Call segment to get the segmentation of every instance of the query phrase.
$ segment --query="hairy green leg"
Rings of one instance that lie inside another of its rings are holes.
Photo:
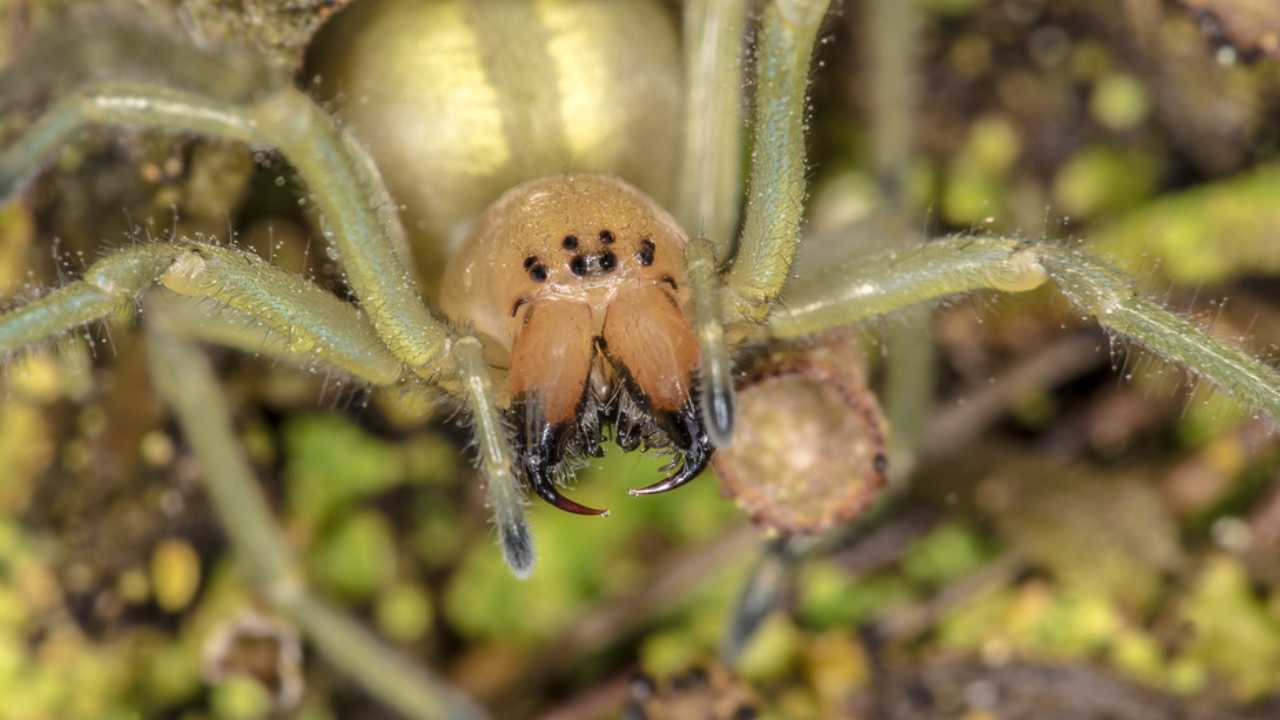
[[[97,82],[56,103],[19,139],[0,154],[0,199],[8,199],[47,162],[53,152],[87,124],[114,124],[198,133],[278,149],[300,174],[317,203],[323,233],[338,252],[349,281],[376,330],[394,356],[424,376],[435,377],[450,366],[451,334],[447,326],[430,315],[418,294],[416,283],[402,257],[403,231],[395,219],[390,198],[371,165],[354,144],[305,94],[286,86],[253,102],[237,105],[157,84]]]
[[[1056,246],[1046,246],[1038,250],[1042,265],[1063,294],[1078,308],[1096,318],[1103,327],[1134,340],[1166,360],[1182,365],[1246,404],[1264,411],[1274,420],[1280,420],[1280,375],[1274,368],[1236,347],[1217,341],[1192,323],[1172,313],[1159,304],[1141,295],[1127,276],[1086,253]]]
[[[734,419],[734,394],[731,359],[728,350],[719,301],[719,266],[729,257],[736,223],[740,181],[742,115],[741,108],[742,58],[747,15],[747,0],[692,0],[684,6],[687,84],[684,144],[679,182],[677,215],[694,238],[686,254],[692,298],[692,312],[700,355],[699,391],[704,424],[715,447],[729,447],[732,438]]]
[[[766,5],[756,50],[754,131],[746,213],[737,255],[728,276],[729,302],[726,309],[734,320],[762,321],[786,284],[800,234],[805,198],[805,126],[807,117],[806,96],[810,71],[810,62],[817,33],[830,0],[774,0]]]
[[[142,293],[158,283],[179,294],[207,299],[219,305],[230,307],[251,319],[259,329],[281,339],[282,350],[298,358],[308,357],[345,371],[357,379],[375,385],[392,385],[400,379],[402,364],[386,349],[357,309],[299,277],[276,268],[250,253],[209,245],[179,242],[142,244],[118,251],[92,264],[81,279],[59,288],[44,297],[0,315],[0,357],[58,336],[134,303]]]
[[[202,244],[190,244],[160,279],[165,288],[182,295],[209,298],[254,318],[273,335],[283,338],[286,351],[299,356],[311,355],[373,385],[392,385],[401,379],[401,364],[380,341],[373,328],[359,310],[300,277],[278,269],[253,253]]]
[[[147,244],[123,250],[96,262],[85,272],[82,279],[68,284],[24,305],[0,314],[0,357],[5,357],[36,344],[53,339],[79,326],[105,317],[116,310],[134,302],[142,291],[153,285],[182,251],[181,247],[165,244]]]
[[[306,370],[317,371],[329,370],[347,376],[351,375],[332,363],[323,361],[313,352],[296,352],[290,349],[289,337],[274,331],[257,318],[232,306],[197,296],[185,296],[158,289],[144,296],[144,303],[161,306],[167,325],[184,338],[198,343],[219,346]],[[410,401],[414,407],[422,409],[444,407],[452,401],[438,386],[428,384],[411,374],[402,374],[399,382],[393,385],[377,386],[378,390],[395,398]],[[353,378],[358,383],[368,383],[367,379]],[[389,357],[390,353],[383,348],[379,351]],[[372,329],[368,328],[364,334],[372,335]]]
[[[677,217],[690,233],[707,239],[713,250],[713,260],[718,266],[731,257],[733,236],[737,222],[741,175],[743,57],[748,5],[747,0],[689,0],[684,9],[686,88],[684,146],[678,184]]]
[[[1214,339],[1184,319],[1138,293],[1129,278],[1092,256],[1060,245],[1001,238],[948,237],[907,251],[879,254],[795,283],[758,334],[763,337],[794,338],[861,321],[932,299],[984,288],[1012,292],[1030,290],[1051,279],[1067,299],[1106,328],[1189,370],[1242,401],[1280,420],[1280,372],[1242,350]]]
[[[473,420],[481,469],[486,481],[487,499],[493,511],[495,523],[504,557],[515,575],[523,579],[531,574],[535,558],[532,537],[524,514],[523,497],[518,481],[510,469],[514,466],[508,432],[498,411],[494,389],[488,368],[483,359],[481,342],[469,336],[458,341],[454,346],[464,384],[465,399]]]
[[[730,447],[733,433],[735,408],[732,364],[720,306],[719,279],[710,243],[700,238],[693,238],[686,249],[686,264],[690,289],[694,330],[700,353],[698,389],[704,423],[711,441],[717,448]]]
[[[149,309],[148,353],[157,392],[170,404],[204,471],[204,481],[213,506],[238,556],[267,600],[294,619],[325,660],[363,686],[369,693],[404,716],[426,720],[469,720],[487,717],[485,712],[465,695],[383,643],[342,612],[313,597],[303,580],[296,562],[264,499],[235,437],[221,391],[205,356],[194,346],[167,329],[162,308]]]

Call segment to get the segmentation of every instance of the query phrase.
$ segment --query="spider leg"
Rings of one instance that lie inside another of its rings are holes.
[[[0,357],[58,336],[136,302],[143,293],[157,284],[179,295],[210,300],[232,313],[220,327],[196,327],[195,336],[221,328],[223,334],[202,339],[239,342],[256,351],[269,338],[274,341],[264,346],[280,357],[303,364],[325,363],[371,385],[393,385],[401,379],[401,364],[378,340],[373,329],[353,307],[301,278],[274,267],[250,253],[210,245],[180,242],[143,244],[113,253],[89,266],[81,279],[67,284],[39,299],[0,315]]]
[[[719,268],[731,254],[741,180],[741,139],[743,124],[740,95],[743,84],[743,38],[748,16],[746,0],[690,0],[684,7],[687,101],[686,99],[684,143],[675,214],[694,236],[685,254],[692,300],[690,309],[700,353],[698,385],[705,424],[716,447],[729,447],[733,436],[734,406],[732,371],[719,300]]]
[[[742,134],[743,40],[747,23],[748,0],[691,0],[684,5],[686,87],[685,126],[681,168],[678,178],[677,218],[694,236],[705,238],[711,246],[713,263],[723,263],[731,254],[734,228],[737,220],[741,176]]]
[[[294,619],[320,655],[341,672],[365,686],[404,717],[427,718],[446,717],[472,720],[487,717],[486,712],[465,694],[398,651],[386,645],[343,612],[315,597],[300,574],[299,565],[275,520],[234,433],[225,400],[207,358],[192,343],[172,332],[162,309],[156,308],[149,315],[147,348],[156,391],[171,406],[204,471],[203,477],[213,511],[217,514],[239,559],[248,567],[264,598]]]
[[[708,242],[694,238],[686,249],[686,262],[692,299],[694,333],[699,349],[699,373],[697,389],[703,414],[703,423],[714,446],[724,448],[730,447],[733,434],[735,406],[732,366],[722,320],[719,298],[719,277],[714,264],[713,249]]]
[[[1051,279],[1066,299],[1109,331],[1127,337],[1169,361],[1179,364],[1245,403],[1280,420],[1280,372],[1240,349],[1215,339],[1191,323],[1141,295],[1126,276],[1090,255],[1058,244],[1001,238],[979,238],[954,236],[927,243],[905,251],[883,253],[829,268],[812,276],[797,278],[760,331],[757,339],[801,337],[887,314],[933,299],[983,289],[1017,292],[1031,290]]]
[[[508,429],[503,422],[494,400],[495,391],[483,355],[482,345],[478,339],[467,337],[457,342],[455,347],[461,372],[465,376],[466,400],[474,422],[482,472],[487,482],[487,498],[492,508],[501,546],[507,563],[517,577],[525,578],[532,572],[535,556],[532,538],[525,515],[518,481],[512,470],[514,464]]]
[[[829,0],[773,0],[765,6],[757,42],[755,74],[754,142],[744,223],[736,257],[727,279],[728,305],[725,309],[735,321],[759,322],[764,319],[786,283],[799,239],[806,190],[804,157],[805,153],[806,95],[810,72],[810,61],[819,27],[830,4]]]
[[[399,360],[425,377],[435,378],[441,369],[455,369],[448,351],[454,339],[448,327],[428,313],[403,256],[403,230],[394,217],[394,206],[368,158],[349,136],[336,128],[330,118],[303,93],[291,87],[281,87],[257,99],[238,103],[217,99],[215,95],[175,89],[160,82],[90,82],[46,111],[17,141],[0,152],[0,203],[9,200],[47,163],[58,148],[71,140],[83,127],[95,124],[113,124],[191,132],[278,149],[296,167],[316,201],[324,234],[337,251],[349,281],[382,341]],[[14,79],[22,76],[22,68],[17,66],[0,78],[0,96],[6,96]],[[174,55],[189,56],[193,50],[173,49]]]
[[[696,400],[692,397],[685,406],[674,412],[660,412],[656,414],[657,423],[665,430],[680,458],[682,464],[675,473],[664,479],[648,486],[629,490],[629,494],[636,496],[656,494],[675,489],[687,483],[702,472],[709,463],[715,449],[702,422],[702,413]]]

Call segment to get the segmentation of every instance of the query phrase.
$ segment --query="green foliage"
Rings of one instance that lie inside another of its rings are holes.
[[[694,544],[715,536],[736,515],[732,507],[721,499],[713,477],[704,477],[683,488],[674,502],[627,496],[625,490],[651,481],[665,460],[651,455],[625,454],[612,447],[607,456],[580,474],[573,496],[584,503],[616,509],[609,517],[585,520],[537,503],[531,508],[530,519],[537,533],[539,564],[534,576],[524,581],[514,578],[489,542],[472,546],[445,594],[444,612],[453,624],[469,636],[528,640],[550,637],[564,628],[593,600],[635,588],[644,577],[655,549],[671,545]]]
[[[1211,557],[1199,574],[1182,614],[1191,629],[1192,636],[1187,653],[1228,681],[1233,692],[1242,699],[1251,699],[1280,685],[1280,618],[1255,596],[1244,568],[1237,560],[1224,556]]]
[[[309,557],[309,565],[316,579],[326,587],[352,600],[367,599],[391,582],[395,575],[397,564],[397,551],[391,529],[383,515],[373,511],[359,511],[344,517],[314,547]]]
[[[360,499],[372,497],[405,483],[436,484],[457,478],[459,467],[458,452],[443,440],[431,434],[418,435],[403,445],[375,439],[338,415],[302,415],[289,420],[283,429],[285,455],[288,459],[285,474],[291,519],[311,527],[323,525],[340,508]]]

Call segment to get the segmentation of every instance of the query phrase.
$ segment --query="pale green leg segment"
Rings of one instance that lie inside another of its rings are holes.
[[[1214,339],[1160,305],[1139,295],[1129,279],[1092,256],[1056,245],[1007,239],[950,237],[906,251],[876,255],[793,284],[760,333],[764,337],[793,338],[859,322],[940,297],[982,289],[1016,292],[1032,289],[1051,279],[1067,299],[1097,320],[1100,325],[1145,347],[1167,360],[1183,366],[1242,401],[1280,420],[1280,372],[1243,351]]]
[[[817,33],[830,0],[774,0],[767,4],[757,44],[755,121],[745,223],[736,258],[729,276],[732,319],[757,322],[764,319],[786,283],[799,238],[805,198],[805,149],[806,95],[811,57]]]
[[[55,338],[84,324],[101,319],[136,300],[140,293],[152,285],[182,251],[180,247],[166,245],[142,245],[119,252],[93,264],[82,279],[61,287],[38,299],[0,315],[0,357],[7,356],[33,345]]]
[[[148,347],[155,384],[160,395],[170,404],[205,473],[205,484],[213,506],[238,555],[267,599],[295,620],[321,655],[329,662],[404,716],[426,720],[469,720],[487,717],[484,711],[466,696],[388,647],[340,611],[313,597],[304,583],[296,561],[278,527],[234,436],[228,411],[208,361],[197,348],[166,330],[162,309],[151,308]]]
[[[532,537],[524,514],[523,497],[518,480],[512,472],[513,458],[509,443],[509,434],[497,409],[491,378],[483,358],[481,342],[469,337],[457,341],[454,348],[464,385],[465,398],[475,426],[473,430],[477,439],[480,465],[487,484],[487,499],[492,508],[501,547],[508,564],[517,577],[526,578],[532,571],[535,558]]]
[[[731,254],[732,236],[737,220],[737,207],[741,170],[741,100],[743,43],[747,13],[747,0],[692,0],[684,6],[687,82],[685,135],[677,213],[692,237],[686,255],[692,299],[692,312],[700,355],[698,389],[703,419],[711,442],[722,449],[731,444],[734,420],[734,392],[731,361],[724,330],[720,304],[719,266]]]
[[[325,363],[373,385],[391,385],[400,379],[402,365],[390,353],[355,308],[300,278],[272,266],[252,254],[214,246],[186,243],[150,243],[119,251],[93,264],[80,279],[0,316],[0,357],[53,338],[101,318],[135,301],[143,292],[158,283],[182,295],[203,298],[238,311],[254,325],[241,329],[246,336],[256,327],[259,339],[264,332],[281,339],[280,347],[293,359]]]
[[[904,248],[919,242],[906,192],[915,135],[914,114],[918,102],[916,56],[918,51],[917,4],[900,0],[872,0],[864,5],[869,28],[868,55],[871,79],[871,140],[884,212],[896,238],[895,247]],[[890,428],[890,479],[897,483],[908,479],[934,397],[936,352],[931,335],[932,306],[925,304],[904,311],[899,320],[888,327],[883,336],[887,351],[884,405]]]
[[[686,250],[686,264],[691,292],[694,330],[700,353],[698,390],[705,427],[712,442],[718,448],[730,447],[734,425],[734,390],[733,369],[721,315],[719,287],[712,247],[706,240],[692,239]]]
[[[1129,278],[1095,258],[1084,253],[1057,246],[1041,246],[1036,249],[1043,266],[1064,295],[1077,307],[1093,316],[1104,328],[1135,341],[1166,360],[1185,367],[1247,405],[1263,410],[1274,420],[1280,420],[1280,374],[1272,367],[1239,348],[1217,341],[1190,322],[1172,313],[1159,304],[1140,295]]]
[[[282,339],[286,351],[297,358],[310,357],[341,369],[372,385],[391,385],[401,379],[402,364],[388,350],[359,310],[302,278],[276,268],[255,254],[215,246],[190,244],[159,279],[166,288],[181,295],[209,298],[254,320],[274,336]]]
[[[748,4],[747,0],[688,0],[684,9],[686,80],[685,132],[678,194],[677,217],[692,236],[706,238],[713,247],[715,265],[724,264],[732,254],[733,235],[738,218],[738,202],[741,180],[743,117],[742,109],[743,57]]]
[[[310,99],[295,89],[285,88],[251,105],[238,107],[158,85],[127,83],[98,83],[61,102],[40,118],[26,135],[0,155],[0,198],[8,198],[49,160],[51,153],[81,127],[91,124],[117,124],[197,133],[277,148],[299,172],[317,202],[325,236],[338,251],[349,281],[379,335],[397,358],[421,374],[433,377],[448,368],[451,339],[448,327],[431,316],[421,301],[415,282],[402,258],[403,232],[393,217],[391,200],[368,162]]]

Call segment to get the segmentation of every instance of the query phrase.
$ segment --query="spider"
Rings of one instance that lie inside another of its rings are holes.
[[[565,167],[566,174],[520,179],[456,237],[437,308],[428,308],[411,267],[410,242],[377,164],[356,135],[290,82],[238,55],[213,56],[163,39],[130,37],[125,55],[146,58],[139,68],[98,67],[76,90],[59,98],[0,154],[0,200],[10,201],[85,124],[110,124],[198,133],[277,150],[297,171],[358,304],[347,302],[242,250],[182,239],[135,245],[107,255],[89,267],[81,278],[0,316],[0,355],[7,356],[103,317],[148,293],[147,312],[160,386],[207,469],[233,461],[202,438],[206,416],[226,413],[219,405],[196,402],[184,383],[201,386],[200,368],[185,368],[192,340],[257,351],[263,348],[279,357],[331,366],[372,387],[432,388],[464,405],[470,417],[504,556],[518,576],[529,573],[535,556],[523,512],[521,482],[556,507],[583,514],[600,514],[561,495],[556,479],[572,471],[574,455],[595,455],[609,436],[625,449],[664,448],[675,455],[670,476],[632,494],[671,490],[693,479],[733,436],[733,359],[749,349],[810,337],[945,296],[985,289],[1019,293],[1052,281],[1081,313],[1280,418],[1280,376],[1267,364],[1216,340],[1134,290],[1130,279],[1077,249],[1055,243],[982,236],[945,237],[904,250],[820,263],[798,263],[805,195],[805,101],[814,44],[830,2],[821,0],[772,0],[763,6],[755,36],[752,150],[740,233],[738,227],[739,84],[733,78],[748,17],[745,2],[689,2],[685,30],[688,86],[679,199],[673,216],[632,184],[592,167]],[[0,98],[20,96],[38,64],[58,55],[49,49],[0,77]],[[174,296],[210,299],[223,311],[192,317],[173,304]],[[520,4],[473,5],[500,14]],[[613,34],[592,48],[606,54]],[[597,8],[658,5],[636,1]]]

